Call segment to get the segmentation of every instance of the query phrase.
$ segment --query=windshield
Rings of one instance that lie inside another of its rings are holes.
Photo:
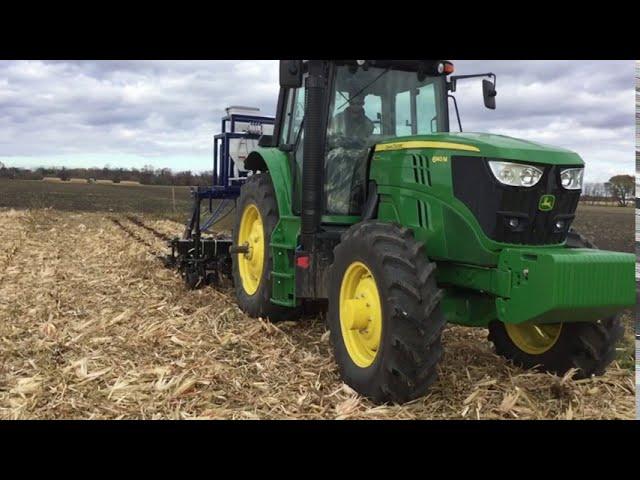
[[[327,134],[325,169],[325,213],[332,215],[359,215],[365,198],[367,159],[372,146],[386,139],[403,136],[422,135],[448,131],[448,114],[446,102],[446,87],[444,77],[428,77],[420,82],[416,73],[378,68],[361,69],[354,70],[348,66],[337,66],[329,111],[329,126]]]
[[[341,134],[349,133],[344,121],[339,121],[342,117],[353,118],[361,117],[362,122],[373,123],[373,130],[367,143],[372,144],[389,137],[429,134],[448,131],[448,114],[446,100],[446,89],[444,77],[428,77],[420,82],[417,73],[379,68],[358,69],[354,72],[347,66],[338,66],[336,72],[328,133]],[[353,134],[360,136],[356,128]]]

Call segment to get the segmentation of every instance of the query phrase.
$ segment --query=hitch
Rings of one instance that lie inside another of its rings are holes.
[[[232,279],[232,266],[230,253],[231,243],[231,238],[221,235],[216,237],[194,238],[189,239],[175,238],[170,242],[171,254],[166,257],[165,263],[168,268],[176,268],[180,271],[187,286],[191,289],[207,284],[220,285],[223,277]]]

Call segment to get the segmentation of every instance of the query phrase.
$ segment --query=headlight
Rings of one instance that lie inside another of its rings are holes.
[[[531,187],[537,184],[541,178],[543,173],[540,169],[529,165],[519,164],[507,162],[493,161],[488,162],[492,172],[497,180],[503,184],[518,187]]]
[[[584,171],[584,168],[572,168],[561,170],[560,176],[562,185],[565,189],[574,190],[578,190],[582,188]]]

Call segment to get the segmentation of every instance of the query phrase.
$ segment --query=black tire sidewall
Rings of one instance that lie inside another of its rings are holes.
[[[334,260],[330,275],[328,323],[336,361],[344,381],[359,393],[378,403],[403,403],[423,395],[437,378],[437,367],[442,355],[441,335],[446,320],[440,308],[442,293],[437,287],[435,280],[435,265],[429,261],[423,244],[415,240],[410,230],[395,224],[371,220],[354,225],[343,235],[341,243],[334,249]],[[374,277],[380,298],[382,314],[381,338],[379,349],[371,365],[364,367],[358,366],[349,355],[342,332],[340,317],[340,292],[345,271],[355,262],[360,262],[367,266]]]
[[[575,375],[575,379],[586,378],[592,375],[602,375],[615,354],[615,345],[624,331],[617,315],[601,320],[599,325],[593,322],[577,322],[563,323],[561,333],[555,344],[548,351],[536,355],[525,352],[518,347],[509,336],[505,326],[502,322],[493,322],[490,326],[490,339],[494,344],[498,353],[524,368],[529,369],[538,367],[557,375],[563,375],[572,368],[578,369]],[[593,349],[597,352],[598,358],[592,358],[584,346],[584,341],[589,341]],[[598,329],[606,329],[608,336],[607,340],[603,340],[602,332]]]
[[[540,354],[534,354],[528,353],[520,349],[514,342],[509,335],[505,326],[502,322],[493,322],[490,327],[491,335],[491,339],[495,344],[501,355],[511,359],[516,363],[527,369],[531,369],[538,366],[557,374],[563,374],[573,366],[571,362],[571,356],[566,353],[575,350],[575,345],[572,344],[572,339],[580,333],[578,328],[581,324],[571,323],[563,323],[559,337],[553,346],[546,351]]]

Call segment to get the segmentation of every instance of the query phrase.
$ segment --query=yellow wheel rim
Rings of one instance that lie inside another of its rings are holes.
[[[551,349],[555,344],[560,336],[562,328],[562,323],[556,324],[542,324],[538,325],[532,324],[504,324],[508,335],[515,345],[521,350],[529,354],[535,355],[539,355]]]
[[[349,355],[354,363],[360,367],[365,368],[373,363],[380,346],[382,330],[382,311],[380,297],[375,280],[369,268],[361,262],[354,262],[347,269],[343,277],[340,292],[340,323],[343,340]]]
[[[262,219],[256,204],[248,204],[245,208],[241,218],[238,236],[238,246],[248,245],[248,252],[244,254],[238,254],[238,260],[239,272],[243,288],[248,295],[253,295],[258,289],[262,276],[264,265],[265,248],[264,231]]]

